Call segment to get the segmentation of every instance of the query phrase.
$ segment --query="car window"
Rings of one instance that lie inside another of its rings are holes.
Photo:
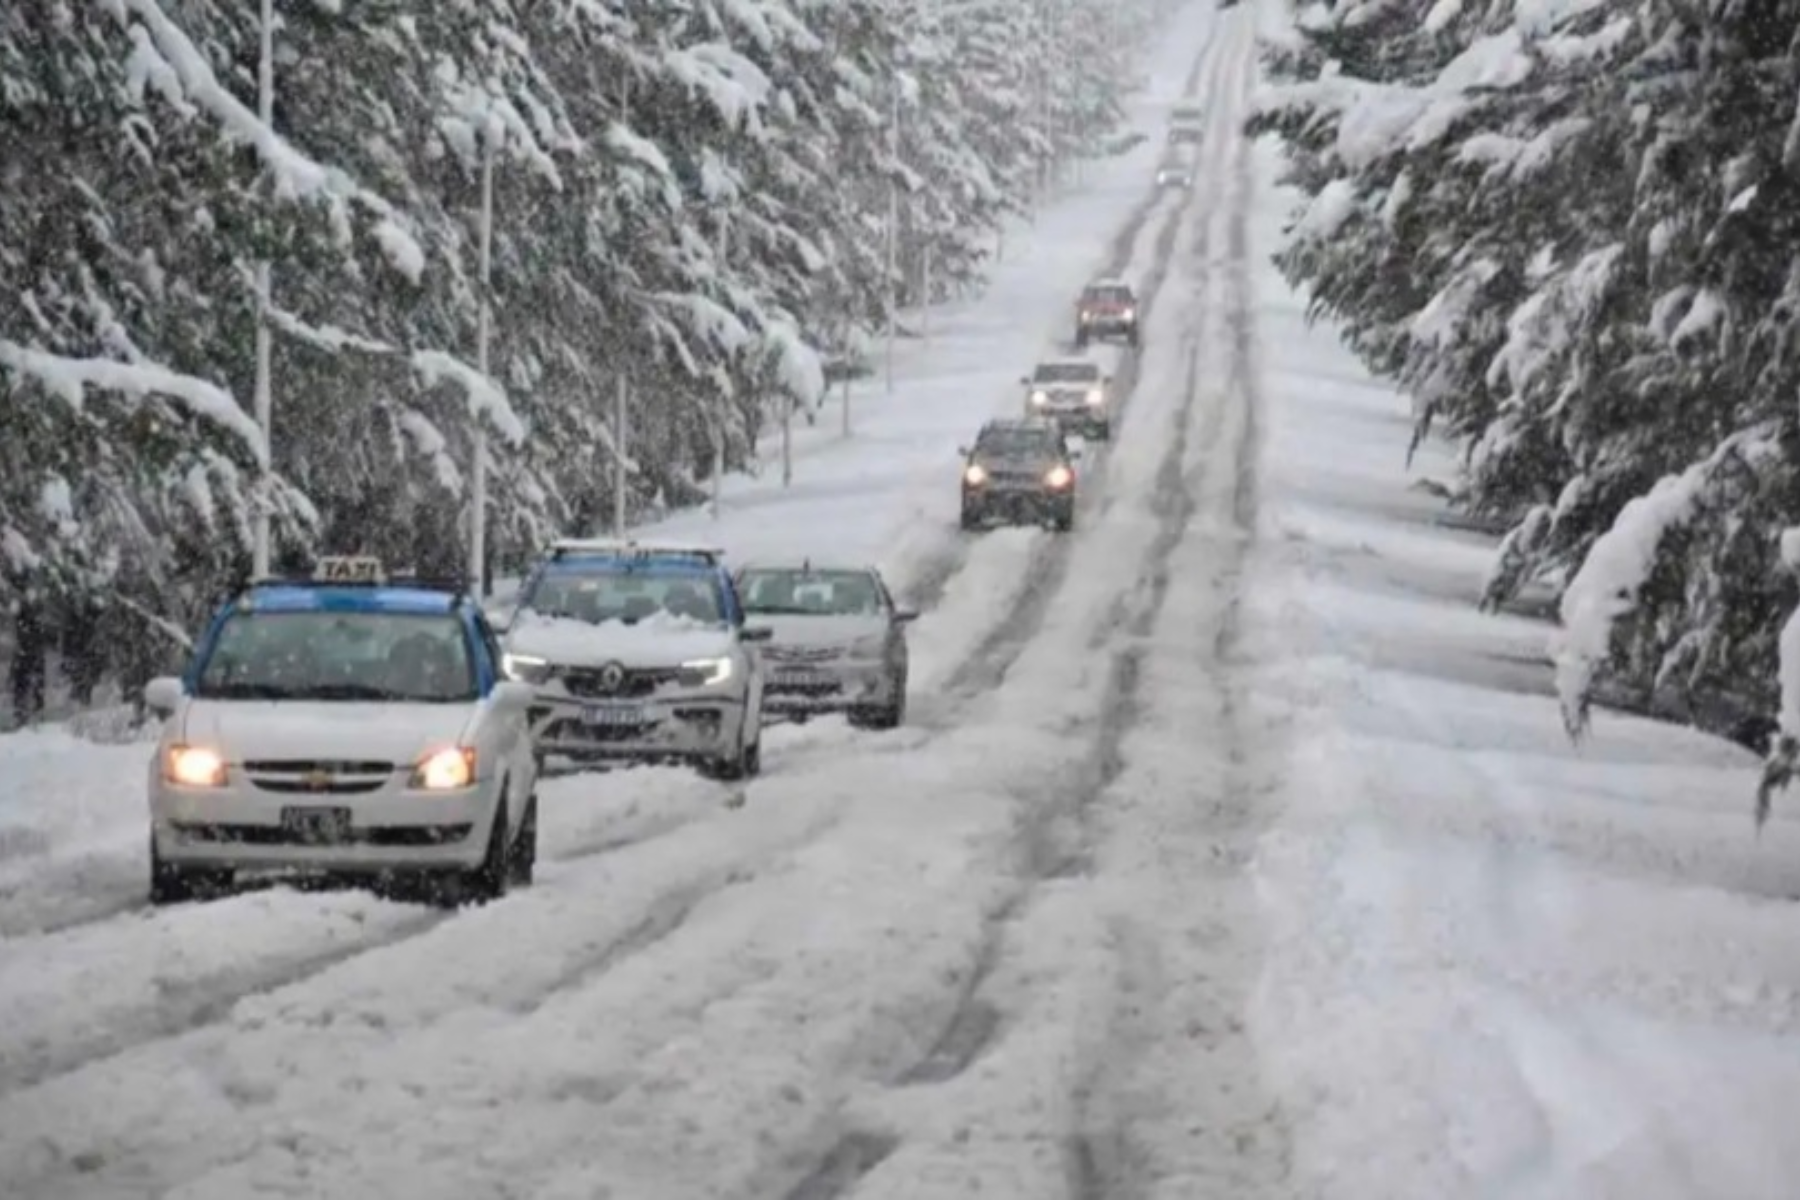
[[[459,618],[444,614],[249,611],[234,613],[223,622],[197,679],[196,696],[213,699],[449,702],[475,699],[476,679],[469,642]]]
[[[830,570],[816,571],[759,568],[745,571],[740,578],[739,585],[745,607],[753,615],[878,615],[886,610],[875,578],[867,571]]]
[[[976,452],[1006,456],[1049,453],[1052,448],[1051,436],[1042,430],[1013,428],[985,429],[979,436],[975,446]]]
[[[725,605],[718,579],[701,572],[643,570],[609,565],[546,571],[521,598],[521,611],[597,624],[615,620],[630,624],[662,614],[714,625],[726,621]]]
[[[1065,382],[1089,382],[1099,380],[1100,374],[1097,364],[1085,363],[1067,363],[1065,364],[1039,364],[1034,374],[1034,382],[1050,383]]]
[[[1089,287],[1084,294],[1085,299],[1091,301],[1114,303],[1128,303],[1131,299],[1131,293],[1129,288],[1120,286],[1108,286],[1104,287]]]

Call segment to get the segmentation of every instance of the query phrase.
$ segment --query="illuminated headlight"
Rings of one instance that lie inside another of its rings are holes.
[[[733,659],[728,656],[690,660],[681,664],[679,682],[684,686],[713,686],[725,683],[733,677],[734,671]]]
[[[1059,490],[1069,487],[1073,482],[1073,473],[1067,466],[1059,464],[1051,469],[1045,476],[1045,484],[1052,489]]]
[[[408,785],[413,789],[433,791],[448,791],[464,789],[473,785],[476,777],[476,751],[471,747],[446,747],[426,755],[416,763]]]
[[[1047,392],[1039,390],[1031,393],[1031,402],[1035,405],[1043,405],[1048,403],[1049,397]]]
[[[963,479],[966,486],[977,487],[981,486],[987,481],[988,475],[987,471],[978,464],[972,464],[966,469]]]
[[[528,655],[507,653],[502,656],[502,671],[508,678],[516,681],[534,684],[544,682],[549,676],[549,664],[544,658]]]
[[[1134,320],[1136,316],[1135,307],[1126,307],[1121,314],[1123,320]]]
[[[1105,403],[1105,395],[1102,389],[1091,389],[1086,396],[1086,403],[1091,406],[1099,406]]]
[[[177,744],[170,747],[164,757],[163,777],[166,782],[189,787],[223,787],[227,781],[226,765],[218,753],[204,747]]]

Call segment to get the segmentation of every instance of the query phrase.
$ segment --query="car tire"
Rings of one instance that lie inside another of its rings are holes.
[[[1108,442],[1111,438],[1110,422],[1095,425],[1089,435],[1091,440],[1103,442]]]
[[[1078,349],[1085,349],[1089,343],[1089,335],[1085,329],[1078,329],[1074,339],[1074,346]]]
[[[228,869],[179,867],[164,861],[158,852],[153,832],[150,839],[150,869],[149,902],[158,907],[213,897],[230,889],[234,880],[234,872]]]
[[[538,799],[535,793],[527,798],[526,807],[519,831],[512,845],[509,858],[510,881],[513,886],[525,887],[533,884],[537,854],[538,830]]]
[[[755,738],[747,743],[741,743],[736,754],[730,758],[719,758],[703,761],[699,768],[701,774],[707,778],[727,782],[736,782],[755,777],[762,772],[760,729]]]
[[[960,527],[963,531],[974,531],[980,527],[981,521],[978,513],[965,507],[961,512]]]
[[[503,898],[509,887],[513,865],[513,849],[508,837],[509,807],[504,791],[489,833],[483,860],[477,867],[457,873],[444,899],[449,907],[484,904]]]
[[[1073,510],[1057,515],[1053,521],[1053,527],[1056,532],[1072,532],[1076,520]]]
[[[1138,329],[1134,326],[1130,331],[1126,339],[1129,345],[1135,350],[1140,347],[1141,341]]]
[[[889,705],[877,707],[853,709],[847,714],[848,722],[853,728],[871,730],[890,730],[900,727],[904,722],[907,703],[907,679],[903,676],[894,683],[895,701]]]

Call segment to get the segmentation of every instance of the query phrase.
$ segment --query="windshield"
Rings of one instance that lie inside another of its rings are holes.
[[[226,620],[199,676],[196,695],[215,699],[446,702],[475,700],[476,682],[468,644],[461,622],[450,614],[237,612]]]
[[[724,623],[724,605],[716,578],[697,573],[604,567],[585,570],[554,570],[541,575],[522,598],[521,608],[546,616],[578,620],[595,624],[616,620],[629,624],[662,614],[710,624]]]
[[[874,578],[867,571],[750,570],[740,578],[740,591],[748,613],[769,615],[878,615],[885,611]]]
[[[1049,435],[1042,431],[1022,429],[995,429],[982,432],[974,448],[977,455],[991,455],[1009,457],[1032,455],[1052,455],[1054,451]]]
[[[1084,300],[1093,303],[1116,303],[1125,304],[1131,302],[1131,294],[1128,288],[1117,286],[1089,287],[1084,294]]]
[[[1099,368],[1095,363],[1066,363],[1062,364],[1040,364],[1036,369],[1033,382],[1046,383],[1085,382],[1096,382],[1099,378]]]

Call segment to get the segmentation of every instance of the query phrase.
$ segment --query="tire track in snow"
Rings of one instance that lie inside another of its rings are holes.
[[[1249,232],[1253,142],[1240,136],[1233,159],[1223,269],[1226,297],[1220,316],[1226,380],[1217,397],[1219,438],[1203,454],[1190,480],[1198,511],[1211,518],[1200,540],[1181,547],[1186,569],[1199,576],[1184,597],[1197,602],[1194,620],[1196,687],[1183,686],[1181,710],[1161,714],[1165,730],[1188,728],[1197,719],[1217,731],[1216,758],[1191,779],[1193,793],[1174,804],[1116,793],[1109,808],[1136,809],[1139,827],[1160,813],[1158,857],[1145,861],[1141,847],[1120,850],[1192,907],[1155,933],[1130,910],[1118,916],[1120,1002],[1108,1037],[1112,1048],[1088,1078],[1070,1167],[1075,1197],[1182,1197],[1219,1191],[1248,1198],[1295,1195],[1290,1128],[1260,1082],[1257,1052],[1244,1025],[1260,958],[1254,889],[1246,874],[1265,815],[1257,810],[1271,779],[1247,753],[1253,737],[1242,702],[1239,597],[1255,528],[1261,385],[1256,346]],[[1255,58],[1245,53],[1235,85],[1234,104],[1247,105]],[[1181,946],[1187,974],[1158,951],[1164,942]],[[1156,785],[1152,763],[1127,790],[1140,793]],[[1201,968],[1191,962],[1197,946],[1206,947]],[[1242,24],[1247,48],[1254,26]],[[1167,1062],[1173,1046],[1181,1061]]]
[[[1009,928],[1045,885],[1087,869],[1079,847],[1066,846],[1053,832],[1058,819],[1074,815],[1117,774],[1120,764],[1119,743],[1131,720],[1139,647],[1130,643],[1115,655],[1107,677],[1085,765],[1058,797],[1048,797],[1021,831],[1025,862],[1017,890],[990,915],[975,961],[940,1035],[921,1059],[890,1081],[890,1087],[909,1088],[948,1083],[963,1074],[1004,1031],[1004,1010],[986,991],[1003,954]],[[1106,630],[1096,630],[1096,640],[1137,642],[1148,632],[1170,583],[1166,560],[1180,540],[1193,510],[1191,491],[1183,486],[1183,467],[1199,391],[1201,360],[1196,336],[1183,336],[1185,375],[1181,403],[1171,419],[1172,439],[1159,462],[1151,511],[1159,526],[1141,567],[1134,603],[1112,605]],[[1055,539],[1045,552],[1050,563],[952,681],[952,688],[979,694],[1003,684],[1007,670],[1032,642],[1062,585],[1070,556],[1067,539]],[[818,1169],[789,1194],[786,1200],[828,1200],[847,1195],[901,1145],[899,1141],[850,1121]],[[1210,38],[1189,81],[1190,96],[1206,81],[1208,99],[1218,94],[1223,76],[1216,36]],[[1157,294],[1161,297],[1180,220],[1173,220],[1158,241]],[[1190,259],[1204,263],[1210,254],[1213,222],[1210,215],[1200,221]],[[1223,167],[1224,139],[1215,123],[1208,136],[1209,166]],[[1209,199],[1224,171],[1201,168]],[[1181,208],[1184,217],[1196,203],[1191,200]],[[871,1162],[869,1149],[879,1149],[879,1158]]]

